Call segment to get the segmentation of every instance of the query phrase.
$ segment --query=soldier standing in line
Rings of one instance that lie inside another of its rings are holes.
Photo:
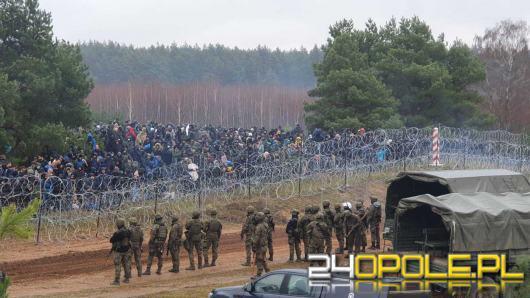
[[[343,216],[342,211],[341,204],[335,204],[335,215],[333,221],[333,225],[335,230],[335,234],[338,242],[338,247],[336,251],[336,253],[343,254],[344,250],[344,235]]]
[[[360,229],[360,236],[362,240],[362,247],[361,252],[365,252],[366,251],[367,241],[366,232],[368,224],[367,212],[364,208],[363,203],[359,200],[356,204],[356,212],[355,210],[356,215],[360,218],[359,231]]]
[[[204,255],[204,267],[216,266],[216,261],[218,257],[218,249],[222,231],[222,226],[221,222],[217,218],[217,212],[215,209],[210,211],[210,216],[211,216],[210,220],[204,223],[204,232],[206,233],[205,240],[205,248],[203,253]],[[210,247],[212,247],[212,261],[209,265],[208,258],[208,252]]]
[[[254,217],[255,210],[253,206],[248,206],[246,210],[247,211],[247,215],[242,227],[240,236],[245,242],[246,258],[246,262],[241,265],[243,266],[251,266],[253,237],[255,230],[255,221]]]
[[[144,275],[150,275],[151,266],[154,257],[158,257],[158,267],[156,273],[160,275],[163,263],[163,251],[168,232],[167,228],[162,220],[162,216],[157,214],[155,217],[155,223],[151,230],[150,239],[148,243],[149,249],[149,254],[147,260],[147,265]]]
[[[178,223],[179,219],[178,216],[172,216],[172,226],[169,234],[168,243],[168,250],[171,255],[172,261],[172,268],[168,271],[174,273],[179,273],[180,257],[180,248],[182,239],[182,235],[183,231],[182,226]]]
[[[129,230],[125,227],[125,222],[123,219],[119,219],[116,221],[117,231],[113,235],[110,240],[112,244],[111,252],[113,252],[115,271],[115,277],[114,281],[111,285],[119,285],[120,283],[121,267],[124,266],[124,283],[129,283],[129,277],[131,276],[130,259],[130,247],[131,249],[130,240],[131,234]]]
[[[255,217],[256,223],[255,234],[253,240],[253,247],[256,253],[256,263],[257,271],[256,276],[261,276],[263,271],[268,272],[270,271],[267,264],[266,256],[268,244],[268,232],[269,228],[265,220],[265,216],[263,212],[258,212]]]
[[[275,225],[273,217],[269,208],[265,208],[264,207],[263,212],[265,215],[265,221],[269,227],[268,242],[269,261],[273,261],[273,234],[275,227]]]
[[[311,220],[311,216],[312,206],[306,206],[304,210],[304,214],[300,220],[298,222],[298,230],[302,239],[302,240],[304,247],[304,261],[308,262],[309,244],[308,237],[306,232],[306,228],[309,223]]]
[[[371,202],[371,206],[369,207],[368,214],[368,222],[370,226],[371,240],[371,245],[370,249],[380,249],[380,230],[381,216],[382,218],[381,211],[381,205],[378,201],[376,197],[370,197]]]
[[[288,236],[289,252],[289,258],[288,262],[293,262],[294,258],[294,254],[296,251],[296,262],[301,262],[300,235],[298,229],[298,217],[299,213],[297,209],[292,209],[291,212],[292,217],[287,224],[286,228],[286,232]]]
[[[307,233],[309,240],[310,245],[309,249],[309,253],[314,254],[319,254],[324,253],[325,249],[325,241],[330,237],[329,232],[329,228],[325,222],[323,214],[319,212],[314,218],[315,218],[307,227]],[[315,264],[311,261],[311,265]]]
[[[186,234],[189,247],[188,253],[190,265],[186,270],[195,270],[193,251],[195,249],[197,253],[198,261],[198,269],[202,269],[202,248],[203,250],[202,244],[203,230],[202,232],[203,225],[199,218],[200,218],[200,214],[197,210],[192,213],[192,220],[186,223]]]
[[[353,213],[348,209],[343,212],[344,214],[344,231],[346,234],[346,244],[349,254],[351,254],[353,250],[353,246],[355,246],[354,254],[359,254],[362,243],[362,239],[360,234],[360,230],[358,227],[360,223],[360,219],[357,215]]]
[[[142,268],[141,259],[143,240],[143,232],[141,226],[137,222],[136,218],[132,217],[129,221],[131,236],[130,240],[131,244],[132,258],[133,256],[137,270],[138,277],[142,277]]]
[[[325,252],[329,255],[331,255],[332,251],[332,236],[333,224],[335,215],[333,211],[333,210],[330,209],[330,201],[326,200],[322,202],[323,209],[323,213],[324,221],[329,229],[328,233],[329,237],[325,239],[325,248],[326,246]]]

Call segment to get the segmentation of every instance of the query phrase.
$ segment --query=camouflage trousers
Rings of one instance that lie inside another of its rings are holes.
[[[248,236],[245,237],[245,242],[246,260],[246,264],[251,264],[252,256],[252,238]]]
[[[351,232],[350,235],[346,237],[346,245],[349,253],[358,253],[361,251],[361,247],[363,243],[363,241],[362,236],[360,232],[355,232],[355,230],[352,234]],[[353,249],[354,247],[355,245],[355,249]]]
[[[337,242],[338,240],[338,253],[343,253],[344,247],[344,233],[342,229],[336,229],[335,231]]]
[[[294,255],[295,251],[296,253],[296,259],[298,260],[302,259],[301,258],[300,239],[291,235],[288,235],[289,253],[289,261],[293,261]]]
[[[198,241],[193,241],[189,240],[189,249],[188,254],[190,265],[190,267],[194,268],[195,267],[194,260],[194,248],[196,252],[198,259],[198,267],[202,269],[202,244],[200,240]]]
[[[274,252],[273,247],[273,236],[271,231],[268,235],[268,250],[270,259],[272,260]]]
[[[269,267],[268,267],[266,259],[267,250],[264,246],[263,248],[258,248],[256,251],[256,263],[257,271],[256,275],[260,277],[263,271],[268,272],[270,271]]]
[[[374,245],[377,247],[381,246],[380,245],[380,234],[379,223],[372,223],[374,224],[370,224],[370,230],[372,245]]]
[[[155,258],[156,256],[158,260],[157,267],[157,271],[161,271],[163,264],[163,249],[164,243],[151,243],[153,244],[149,244],[149,254],[147,260],[146,271],[150,272],[154,256]]]
[[[329,237],[325,238],[325,253],[329,255],[331,255],[332,251],[332,237],[331,239],[332,234],[332,230],[330,228],[329,230]]]
[[[312,254],[321,254],[325,252],[326,239],[316,239],[313,237],[314,238],[310,240],[309,247],[309,253]],[[319,262],[311,261],[312,266],[313,265]]]
[[[170,247],[169,251],[171,256],[172,262],[172,269],[178,271],[179,271],[180,259],[180,245],[176,245],[172,247]],[[180,241],[179,239],[178,241]]]
[[[302,240],[303,240],[304,250],[304,260],[306,260],[307,262],[309,250],[309,238],[307,237],[303,237]]]
[[[207,239],[209,238],[205,239],[205,244],[203,254],[204,260],[204,264],[208,264],[208,256],[210,248],[211,246],[212,252],[212,262],[214,265],[218,257],[218,254],[219,240],[215,239]]]
[[[141,275],[142,271],[141,257],[142,249],[139,244],[133,244],[131,249],[132,259],[134,259],[138,275]]]
[[[122,265],[124,269],[124,277],[128,279],[131,275],[131,264],[130,251],[127,252],[114,252],[114,256],[115,276],[115,281],[119,281],[120,280],[121,270]]]

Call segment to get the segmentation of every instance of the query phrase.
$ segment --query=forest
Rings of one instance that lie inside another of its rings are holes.
[[[199,82],[215,81],[223,85],[278,85],[301,88],[314,87],[315,81],[312,65],[322,60],[322,51],[316,46],[309,50],[303,48],[286,51],[278,49],[272,50],[264,46],[259,46],[253,49],[230,48],[220,45],[193,46],[189,45],[158,45],[145,48],[111,42],[89,42],[80,44],[81,52],[95,82],[99,84],[108,84],[126,82],[152,82],[168,84],[183,84]]]

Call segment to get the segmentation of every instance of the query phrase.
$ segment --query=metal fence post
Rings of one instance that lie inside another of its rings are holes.
[[[36,244],[39,244],[40,240],[41,225],[42,209],[45,204],[44,197],[43,199],[42,192],[42,179],[39,175],[39,190],[40,198],[42,202],[40,206],[39,207],[38,214],[37,231],[36,240]]]
[[[97,239],[99,230],[100,223],[101,207],[101,197],[102,197],[100,194],[98,201],[98,213],[96,229],[96,234],[95,236]]]

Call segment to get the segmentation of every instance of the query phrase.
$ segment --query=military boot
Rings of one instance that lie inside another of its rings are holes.
[[[371,245],[369,249],[374,250],[376,248],[375,241],[373,241],[372,240]]]
[[[140,271],[138,271],[138,277],[141,277],[142,276],[142,272]]]
[[[171,268],[173,269],[168,270],[168,272],[177,273],[179,273],[179,269],[175,268]]]
[[[119,286],[120,285],[120,281],[118,280],[114,280],[111,284],[111,285],[115,285]]]
[[[201,266],[205,268],[210,266],[209,263],[208,258],[205,254],[203,266]]]
[[[203,268],[202,261],[202,257],[200,256],[198,256],[198,269],[202,269]]]
[[[125,283],[129,283],[129,278],[127,277],[122,281]]]
[[[161,275],[162,273],[161,272],[161,268],[159,268],[156,272],[157,275]]]
[[[211,263],[210,266],[211,267],[217,266],[216,265],[216,259],[214,258]]]
[[[143,273],[143,275],[151,275],[150,268],[149,267],[147,268],[146,269]]]
[[[195,266],[191,266],[185,269],[186,270],[191,270],[191,271],[195,270]]]
[[[268,260],[272,262],[273,260],[273,253],[270,253],[270,256]]]

